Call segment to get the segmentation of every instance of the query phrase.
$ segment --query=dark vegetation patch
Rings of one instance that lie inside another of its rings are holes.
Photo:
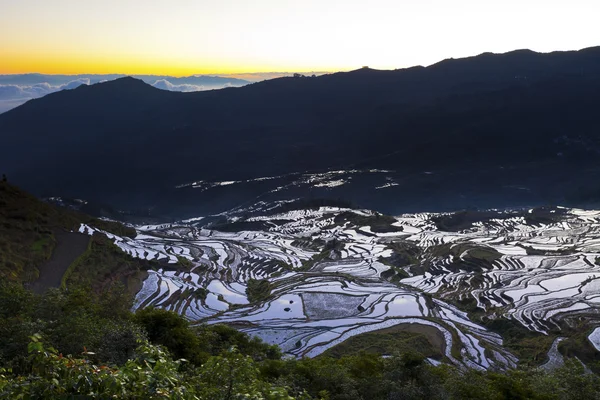
[[[391,265],[397,267],[404,267],[417,264],[420,262],[419,258],[422,253],[422,249],[415,244],[410,242],[402,241],[395,242],[386,244],[393,252],[392,256],[384,259],[387,265]]]
[[[304,238],[300,239],[296,238],[291,244],[292,246],[297,247],[303,249],[319,252],[321,252],[324,247],[327,243],[325,241],[319,238],[314,239],[312,238]]]
[[[255,360],[276,359],[281,357],[281,352],[277,346],[267,345],[257,338],[252,338],[237,330],[226,325],[202,325],[195,327],[191,326],[187,320],[175,313],[159,309],[148,308],[138,311],[132,319],[144,329],[150,342],[162,345],[169,349],[175,358],[184,358],[197,365],[204,363],[212,355],[217,355],[229,350],[234,346],[244,354],[252,356]]]
[[[521,243],[516,245],[525,249],[527,255],[533,255],[556,256],[561,256],[574,254],[578,252],[575,246],[563,248],[564,249],[552,250],[536,249],[531,246],[522,245]]]
[[[273,266],[280,268],[284,271],[291,271],[293,270],[293,266],[284,261],[275,259],[276,260],[271,260],[271,263],[275,265]]]
[[[246,292],[248,299],[251,303],[264,301],[271,295],[271,291],[272,287],[271,283],[266,279],[249,279],[247,283],[247,287]]]
[[[188,258],[180,256],[176,256],[177,260],[177,264],[182,267],[186,269],[189,269],[193,267],[193,263]]]
[[[496,250],[490,247],[469,243],[447,243],[445,244],[428,246],[421,258],[425,261],[417,265],[411,265],[411,272],[414,274],[421,274],[425,272],[437,273],[431,269],[432,259],[444,259],[451,257],[452,262],[447,267],[453,270],[463,270],[476,274],[483,270],[492,269],[494,261],[499,259],[502,255]]]
[[[525,220],[528,225],[532,225],[549,224],[556,223],[562,221],[567,214],[568,210],[564,208],[544,206],[545,207],[538,207],[534,208],[529,212],[524,213]]]
[[[451,248],[450,254],[452,254],[455,263],[460,263],[461,269],[476,271],[479,269],[488,269],[492,267],[492,263],[502,257],[501,253],[491,247],[474,245],[464,243],[466,244],[457,244]]]
[[[301,270],[305,271],[309,271],[317,264],[321,262],[327,261],[331,261],[339,258],[341,250],[344,248],[344,243],[335,238],[328,241],[318,244],[323,246],[320,249],[316,249],[321,251],[314,255],[309,259],[302,262]],[[313,243],[313,247],[310,249],[315,249],[317,243]]]
[[[397,283],[398,282],[402,279],[410,277],[409,276],[409,274],[404,270],[398,267],[395,267],[391,266],[390,269],[382,272],[381,275],[382,278],[391,282]],[[384,264],[386,263],[382,261]]]
[[[432,246],[427,249],[428,256],[437,257],[443,257],[452,256],[454,259],[459,260],[461,255],[466,260],[474,262],[480,261],[486,264],[490,263],[501,258],[502,254],[490,247],[469,243],[449,243],[435,246]]]

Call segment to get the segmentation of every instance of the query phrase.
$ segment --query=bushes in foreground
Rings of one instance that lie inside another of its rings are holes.
[[[131,398],[220,399],[319,399],[327,400],[380,399],[499,399],[580,400],[600,398],[600,376],[586,372],[580,362],[570,360],[565,367],[551,373],[535,369],[527,369],[504,372],[461,371],[451,366],[430,366],[422,354],[407,351],[389,358],[363,353],[338,358],[322,357],[301,360],[282,358],[280,350],[224,325],[192,327],[181,315],[153,308],[130,313],[131,300],[122,289],[114,288],[98,296],[86,289],[52,290],[42,296],[34,295],[16,284],[0,283],[0,398],[14,399],[61,398]]]
[[[162,347],[140,340],[133,356],[121,366],[96,363],[90,358],[94,353],[86,350],[80,357],[64,356],[45,344],[39,335],[33,335],[28,346],[30,367],[27,372],[16,375],[5,369],[0,369],[0,398],[49,399],[63,398],[180,399],[219,400],[246,399],[286,400],[379,399],[533,399],[546,400],[579,399],[597,399],[600,392],[598,376],[584,373],[582,365],[571,363],[553,373],[545,373],[539,370],[500,372],[459,371],[448,366],[434,367],[429,365],[417,354],[407,353],[401,356],[385,359],[372,355],[354,356],[340,359],[322,358],[307,360],[271,360],[259,362],[233,348],[217,356],[210,356],[201,366],[196,366],[183,359],[175,360]]]
[[[0,370],[0,398],[16,399],[21,398],[41,399],[74,398],[164,399],[260,399],[283,400],[291,399],[285,387],[278,387],[258,379],[258,372],[252,359],[233,350],[221,356],[210,357],[202,366],[191,370],[182,367],[186,360],[174,360],[159,346],[155,346],[141,340],[132,358],[119,367],[96,364],[88,358],[82,357],[64,356],[51,347],[46,347],[39,335],[34,335],[29,345],[29,359],[31,363],[31,370],[26,374],[15,376],[4,370]],[[84,356],[94,354],[85,351]]]

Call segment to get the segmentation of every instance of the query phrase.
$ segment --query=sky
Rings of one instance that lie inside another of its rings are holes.
[[[102,73],[159,74],[178,76],[197,74],[228,74],[275,71],[335,71],[356,69],[366,65],[380,70],[431,64],[446,58],[476,55],[488,51],[496,53],[525,48],[537,51],[571,50],[600,45],[600,33],[596,21],[600,11],[600,1],[596,0],[453,0],[143,0],[0,0],[0,74],[36,72],[50,74]]]

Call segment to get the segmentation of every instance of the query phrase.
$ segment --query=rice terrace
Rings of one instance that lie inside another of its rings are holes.
[[[138,235],[133,239],[108,234],[122,250],[134,257],[161,261],[162,267],[150,271],[136,297],[135,308],[152,306],[178,312],[195,323],[227,323],[269,343],[279,345],[285,353],[298,357],[314,357],[358,335],[397,327],[424,334],[430,347],[431,363],[443,362],[476,369],[503,369],[516,367],[520,355],[541,361],[548,355],[515,343],[505,344],[498,329],[508,324],[527,333],[540,333],[548,349],[555,338],[569,339],[574,327],[584,324],[589,333],[583,349],[573,348],[577,355],[588,347],[600,348],[598,309],[600,298],[600,212],[560,208],[542,208],[520,211],[499,211],[404,215],[393,218],[369,211],[334,207],[310,208],[277,212],[284,204],[254,207],[253,216],[239,217],[249,212],[238,210],[219,223],[220,230],[213,229],[199,218],[172,224],[137,226]],[[79,232],[92,234],[96,229],[83,225]],[[236,232],[236,226],[252,227]]]

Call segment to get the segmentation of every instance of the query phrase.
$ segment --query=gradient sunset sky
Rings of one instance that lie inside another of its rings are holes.
[[[298,1],[276,0],[102,0],[0,0],[0,74],[36,72],[49,74],[108,73],[183,75],[278,71],[331,71],[357,69],[366,64],[372,68],[389,69],[431,64],[445,58],[475,55],[485,51],[502,52],[523,48],[539,51],[570,50],[600,45],[600,31],[597,27],[600,5],[599,0],[507,0],[503,1],[473,0],[373,0],[369,1],[313,0]]]

